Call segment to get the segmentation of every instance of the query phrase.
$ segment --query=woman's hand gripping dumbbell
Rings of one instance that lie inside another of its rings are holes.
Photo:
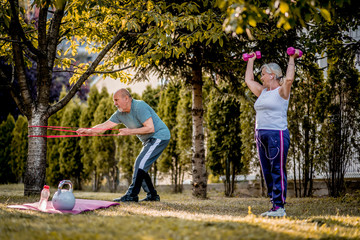
[[[242,55],[244,61],[248,61],[250,58],[254,57],[254,53],[251,54],[245,53]],[[260,59],[261,57],[261,53],[260,51],[256,51],[255,54],[257,59]]]
[[[292,56],[297,53],[295,52],[298,51],[298,58],[300,58],[303,54],[303,53],[300,49],[296,49],[293,47],[289,47],[287,50],[287,54],[290,56]]]

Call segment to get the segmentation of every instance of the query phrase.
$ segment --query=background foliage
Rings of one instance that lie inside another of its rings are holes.
[[[99,65],[90,73],[125,80],[129,77],[119,70],[118,66],[132,66],[138,70],[135,80],[144,80],[150,72],[156,72],[169,83],[161,89],[149,89],[141,96],[133,97],[146,100],[161,116],[171,129],[173,138],[169,147],[151,171],[155,180],[158,171],[171,176],[175,191],[180,191],[184,173],[190,169],[193,147],[191,141],[192,124],[191,115],[204,112],[205,142],[207,146],[207,167],[211,174],[217,176],[226,173],[226,160],[228,155],[233,154],[232,162],[244,173],[258,171],[253,138],[254,112],[252,106],[256,98],[246,90],[243,80],[246,63],[241,60],[241,53],[260,50],[263,57],[255,62],[255,76],[258,81],[260,66],[266,62],[277,62],[285,73],[287,62],[286,48],[292,46],[302,49],[305,55],[297,60],[296,79],[293,86],[289,110],[289,127],[291,135],[291,145],[288,160],[289,174],[293,175],[297,197],[311,196],[313,192],[313,181],[316,174],[325,174],[331,195],[338,196],[344,192],[344,175],[351,161],[357,163],[360,149],[359,130],[359,72],[356,68],[360,49],[359,38],[352,37],[351,32],[359,28],[359,1],[342,0],[326,1],[319,0],[279,1],[253,1],[229,0],[224,1],[125,1],[115,6],[113,1],[73,1],[66,6],[66,11],[59,32],[59,45],[51,46],[57,49],[49,80],[57,94],[49,93],[48,101],[56,101],[64,79],[74,83],[83,78],[85,72],[91,68],[91,58],[78,59],[80,45],[86,45],[87,57],[102,51],[116,34],[120,34],[119,40]],[[47,182],[54,185],[63,178],[71,178],[79,189],[85,183],[90,183],[97,192],[105,181],[110,191],[116,191],[119,181],[124,179],[131,180],[133,162],[141,146],[136,137],[114,138],[49,139],[47,148]],[[12,45],[21,40],[27,48],[22,52],[27,58],[22,62],[26,68],[25,76],[32,97],[36,98],[36,87],[41,85],[40,74],[30,70],[43,67],[31,61],[33,47],[43,46],[44,39],[39,36],[36,19],[28,19],[26,6],[19,5],[20,26],[26,30],[26,37],[9,30],[13,21],[8,2],[2,1],[0,30],[1,38],[1,69],[2,89],[9,89],[9,85],[19,86],[18,79],[12,77],[12,67],[16,59],[10,50]],[[23,181],[27,142],[25,118],[14,116],[2,115],[1,132],[0,183]],[[49,118],[49,125],[61,125],[90,127],[110,117],[113,110],[110,95],[104,90],[91,89],[87,101],[75,99]],[[195,77],[202,89],[203,108],[192,109],[191,92]],[[34,1],[47,13],[46,7],[60,9],[66,1],[46,1],[46,6]],[[44,31],[53,20],[41,23]],[[324,60],[326,66],[318,66],[318,61]],[[60,69],[65,72],[58,76]],[[14,154],[15,148],[20,154]],[[40,81],[36,86],[35,79]]]

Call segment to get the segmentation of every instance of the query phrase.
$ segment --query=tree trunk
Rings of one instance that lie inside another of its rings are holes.
[[[100,174],[98,173],[97,172],[96,168],[95,166],[94,173],[93,189],[94,192],[98,192],[100,190],[101,186],[101,178],[102,178]]]
[[[82,190],[82,180],[80,176],[76,176],[75,180],[75,184],[73,185],[75,185],[74,189],[81,190]]]
[[[225,181],[225,196],[229,197],[231,195],[231,191],[230,186],[231,186],[230,181],[231,183],[230,178],[230,163],[228,158],[226,158],[225,171],[226,180]]]
[[[297,183],[296,172],[296,150],[294,145],[293,150],[294,148],[293,155],[293,172],[294,180],[293,178],[294,184],[294,188],[295,196],[297,199],[298,195]]]
[[[304,181],[303,196],[306,197],[307,197],[308,188],[309,184],[309,179],[310,171],[309,173],[310,165],[310,132],[309,115],[306,115],[304,118],[303,129],[304,127],[304,145],[305,143],[304,150],[304,167],[303,171],[304,175],[303,174]],[[308,112],[307,114],[309,114],[309,109]]]
[[[179,169],[179,193],[182,193],[183,189],[183,180],[184,174],[182,174],[182,167],[180,164]]]
[[[45,182],[46,174],[46,160],[47,142],[47,138],[43,137],[30,137],[28,140],[28,155],[25,174],[24,179],[24,196],[39,195]],[[35,112],[29,120],[29,126],[47,126],[47,118],[41,113]],[[43,136],[47,135],[47,129],[40,127],[31,127],[28,129],[29,135],[38,135]]]
[[[299,163],[298,169],[299,181],[299,196],[301,199],[302,195],[302,180],[303,178],[301,176],[301,165],[300,156],[301,155],[297,154],[297,159]]]
[[[192,137],[193,145],[192,166],[193,186],[193,190],[192,194],[196,197],[205,199],[207,196],[207,175],[205,163],[204,135],[203,128],[203,116],[202,93],[202,71],[201,66],[197,65],[193,67],[192,92],[192,114],[193,130]]]
[[[236,168],[234,162],[232,164],[232,172],[231,187],[231,192],[230,196],[233,196],[235,189],[235,182],[236,172]]]
[[[177,157],[174,157],[174,168],[175,170],[174,179],[175,177],[174,181],[175,185],[174,186],[174,192],[177,193],[178,193],[178,184],[179,180],[178,177],[179,179],[178,170],[178,161]]]

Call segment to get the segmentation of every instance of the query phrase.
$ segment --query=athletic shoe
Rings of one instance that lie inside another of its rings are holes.
[[[119,202],[138,202],[138,196],[125,195],[120,198],[117,198],[112,201]]]
[[[147,195],[144,199],[140,200],[140,202],[145,201],[160,201],[160,196],[156,194],[157,195]]]
[[[286,216],[286,213],[285,208],[276,206],[274,207],[268,211],[261,214],[261,216],[276,217],[282,217]]]

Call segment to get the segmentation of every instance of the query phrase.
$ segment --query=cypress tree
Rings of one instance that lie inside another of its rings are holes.
[[[81,151],[79,143],[80,139],[76,137],[72,137],[70,138],[61,138],[59,145],[59,151],[60,155],[59,158],[60,168],[60,172],[66,179],[70,179],[74,185],[74,189],[82,190],[81,181],[82,183],[82,175],[83,165],[81,161]],[[66,127],[75,127],[79,125],[79,121],[81,110],[79,99],[75,98],[67,104],[64,110],[61,120],[60,125]]]
[[[16,182],[16,177],[13,173],[11,167],[11,147],[12,137],[13,139],[12,133],[15,127],[15,121],[12,115],[8,114],[6,121],[3,121],[0,125],[0,145],[2,150],[0,152],[0,184],[12,183]]]
[[[152,85],[148,85],[142,94],[142,100],[146,102],[149,106],[153,108],[155,112],[157,112],[160,96],[161,93],[159,92],[161,91],[160,86],[157,87],[153,89],[151,86]],[[155,161],[152,166],[150,170],[149,169],[149,174],[152,175],[153,179],[153,184],[156,185],[157,175],[157,161]]]
[[[62,179],[63,181],[66,177],[65,175],[61,173],[60,168],[60,154],[59,150],[60,138],[51,138],[47,139],[47,161],[46,178],[46,182],[48,185],[57,186]],[[49,119],[48,125],[51,126],[61,126],[61,119],[65,110],[61,108],[56,114],[52,115]],[[60,94],[60,98],[64,97],[66,95],[66,91],[64,87],[63,88]],[[59,132],[49,131],[48,130],[49,134],[51,132],[55,134],[59,134]]]
[[[12,172],[15,176],[16,178],[16,182],[23,182],[23,178],[24,176],[27,158],[28,136],[28,125],[27,118],[20,114],[15,124],[15,127],[12,132],[11,153],[11,164]]]
[[[328,81],[324,83],[324,90],[319,94],[318,105],[318,112],[323,111],[323,117],[321,124],[320,141],[320,157],[322,161],[322,170],[326,177],[326,181],[330,196],[334,197],[338,197],[345,193],[346,188],[345,175],[348,167],[351,162],[358,162],[358,158],[360,146],[359,141],[360,115],[359,111],[360,103],[360,77],[359,72],[354,65],[354,55],[346,56],[346,47],[338,48],[337,51],[342,55],[347,57],[336,60],[332,59],[328,60],[330,64],[328,71]]]
[[[93,163],[94,156],[95,154],[91,146],[94,139],[93,137],[82,137],[80,140],[81,156],[82,154],[81,161],[84,167],[83,172],[83,179],[93,179],[93,190],[96,190],[98,183],[95,172],[95,167]],[[91,127],[94,125],[100,124],[95,122],[94,121],[94,115],[96,108],[97,108],[102,97],[108,96],[106,89],[103,89],[101,95],[95,86],[90,89],[89,95],[86,106],[83,109],[80,118],[80,122],[79,127]]]
[[[121,171],[120,171],[123,175],[123,179],[127,180],[128,185],[132,182],[132,178],[134,163],[136,158],[140,152],[141,148],[141,143],[137,137],[135,136],[119,136],[117,139],[119,161],[118,162],[118,166]],[[120,128],[122,127],[124,126],[120,126]]]
[[[208,153],[207,155],[208,165],[213,174],[218,176],[221,175],[225,175],[225,196],[232,196],[235,189],[235,177],[243,168],[243,164],[241,161],[241,145],[242,147],[241,136],[240,107],[240,103],[234,98],[230,97],[230,95],[225,95],[223,96],[218,94],[217,90],[213,89],[209,95],[210,102],[208,106],[208,111],[206,116],[209,133],[208,146]],[[223,86],[222,91],[226,93],[228,90]]]
[[[144,101],[151,107],[152,107],[155,112],[157,112],[157,110],[160,98],[160,91],[161,91],[160,87],[152,88],[151,85],[147,85],[145,90],[143,92],[141,98]]]
[[[180,83],[170,83],[162,93],[160,99],[158,110],[158,113],[160,117],[168,127],[171,133],[171,138],[169,144],[163,153],[159,160],[159,164],[161,172],[167,172],[171,171],[171,175],[172,183],[174,187],[174,192],[181,192],[180,173],[181,168],[180,165],[180,159],[179,154],[177,150],[177,138],[176,119],[176,115],[177,105],[180,99],[179,94]]]
[[[100,190],[100,182],[104,176],[107,180],[108,185],[111,192],[115,192],[117,187],[118,174],[118,170],[115,155],[115,144],[114,137],[94,137],[92,144],[92,148],[95,154],[93,159],[95,167],[95,173],[99,181],[96,190]],[[94,123],[101,123],[107,121],[111,116],[115,110],[111,97],[107,97],[101,99],[97,108],[94,115]],[[105,133],[109,133],[107,130]]]
[[[180,90],[179,95],[179,101],[177,105],[176,114],[177,143],[177,149],[179,156],[180,162],[179,166],[180,170],[180,185],[181,185],[180,189],[182,189],[182,185],[184,178],[184,173],[190,170],[191,166],[192,148],[192,118],[191,114],[192,104],[192,99],[191,90],[189,89],[183,84]]]

